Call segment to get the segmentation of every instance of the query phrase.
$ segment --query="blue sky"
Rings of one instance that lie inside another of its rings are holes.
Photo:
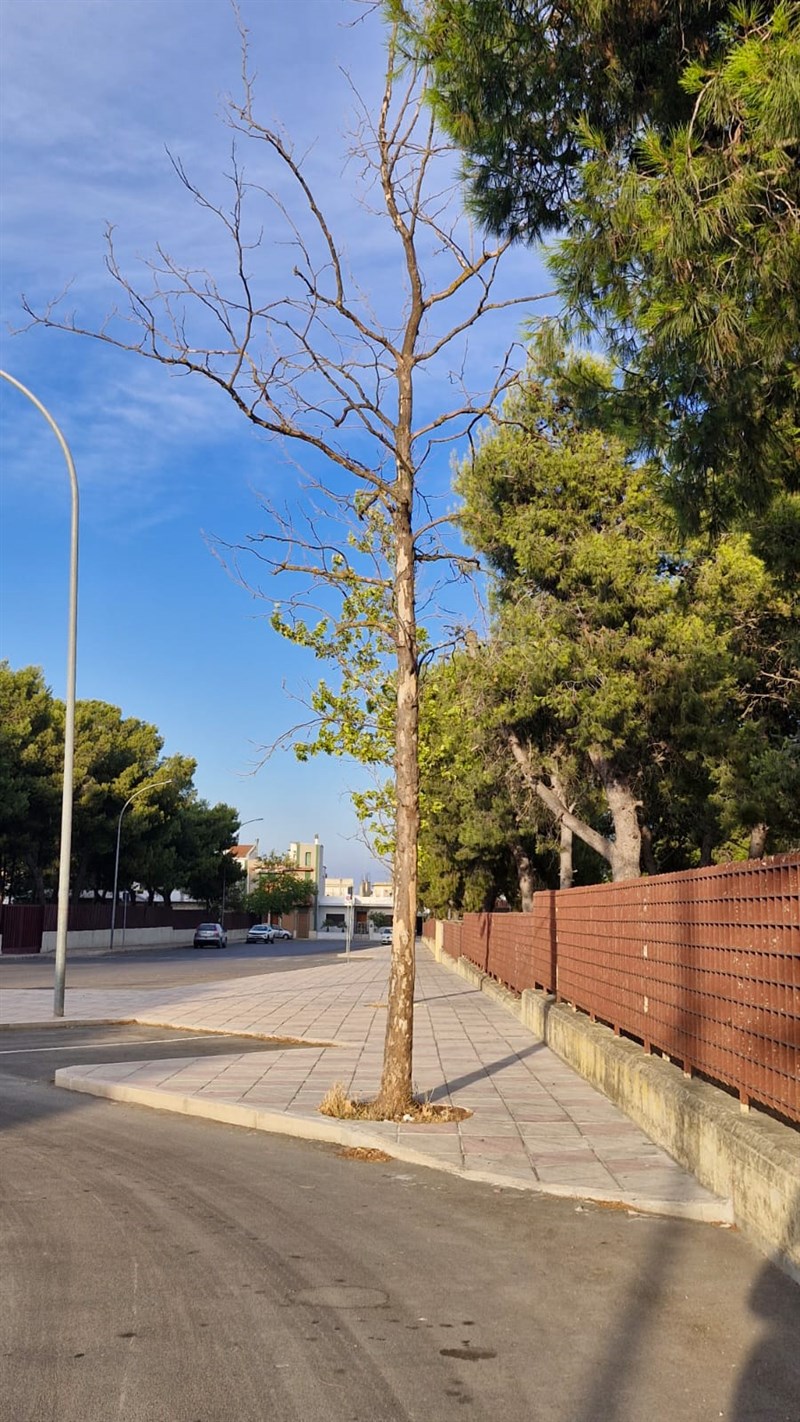
[[[42,400],[63,430],[75,458],[82,498],[77,695],[105,700],[159,727],[166,750],[196,757],[198,792],[238,807],[245,841],[257,835],[264,850],[320,834],[330,874],[373,872],[350,806],[349,790],[365,782],[360,767],[323,757],[302,765],[287,750],[256,771],[262,748],[305,714],[300,702],[320,672],[308,654],[282,641],[267,625],[274,591],[261,577],[265,602],[228,577],[208,545],[214,538],[237,544],[262,527],[259,491],[290,508],[305,506],[301,475],[283,449],[259,435],[204,380],[175,380],[160,367],[95,343],[40,328],[8,335],[23,323],[20,292],[39,307],[71,283],[67,306],[90,326],[111,309],[117,294],[104,266],[104,226],[113,222],[121,256],[130,265],[161,243],[176,256],[216,271],[227,261],[216,232],[177,182],[164,148],[178,156],[197,185],[219,199],[230,160],[231,133],[223,121],[225,96],[239,93],[240,45],[228,0],[4,0],[2,18],[2,365]],[[353,128],[353,85],[368,103],[380,94],[383,70],[382,27],[375,12],[350,0],[243,0],[242,16],[250,31],[258,113],[292,135],[362,283],[388,312],[396,287],[396,256],[356,203],[357,168],[347,161],[347,132]],[[56,695],[64,692],[69,499],[64,461],[42,418],[22,396],[0,381],[2,460],[0,523],[0,650],[13,666],[40,665]],[[472,343],[469,357],[490,370],[521,319],[513,310]],[[544,279],[529,253],[513,253],[504,291],[544,290]],[[444,453],[431,483],[440,510],[449,504],[449,453]],[[280,281],[279,254],[265,257],[258,276],[265,283]],[[450,610],[465,618],[475,610],[464,598]],[[426,396],[435,408],[436,376]]]

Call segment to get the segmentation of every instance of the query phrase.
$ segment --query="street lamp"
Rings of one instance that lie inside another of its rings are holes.
[[[223,864],[221,910],[220,916],[221,926],[224,930],[225,899],[226,895],[226,862],[224,859]],[[251,823],[259,822],[263,822],[263,817],[255,817],[239,824],[237,835],[240,834],[242,828]]]
[[[143,786],[133,792],[122,808],[119,816],[116,840],[116,845],[114,879],[110,933],[109,951],[113,950],[115,926],[120,848],[122,821],[126,810],[136,797],[147,792],[164,786],[172,782],[173,778],[170,778]]]
[[[71,524],[67,666],[65,711],[64,773],[63,777],[54,991],[54,1016],[64,1017],[64,1007],[72,826],[76,666],[79,505],[79,492],[75,468],[67,442],[52,416],[30,390],[3,369],[0,375],[30,400],[43,416],[55,434],[66,460],[71,488]]]

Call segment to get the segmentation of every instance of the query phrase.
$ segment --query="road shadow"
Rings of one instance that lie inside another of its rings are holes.
[[[676,1221],[661,1221],[622,1302],[607,1323],[602,1347],[586,1371],[587,1381],[579,1402],[563,1414],[563,1422],[630,1422],[632,1399],[651,1365],[653,1339],[669,1329],[672,1300],[684,1287],[687,1226]],[[796,1422],[800,1415],[800,1291],[791,1279],[770,1262],[765,1262],[749,1297],[749,1307],[763,1323],[765,1333],[737,1374],[733,1374],[730,1396],[706,1397],[708,1410],[705,1414],[689,1409],[691,1416],[724,1417],[727,1422]],[[695,1367],[692,1344],[682,1333],[674,1333],[671,1342],[673,1366],[669,1380],[677,1395],[676,1379],[682,1366],[690,1377]],[[750,1251],[750,1244],[726,1234],[729,1268],[742,1267],[742,1251]],[[700,1314],[694,1321],[698,1347],[713,1333],[714,1319]],[[735,1289],[735,1277],[720,1271],[718,1290]]]
[[[0,1069],[0,1135],[6,1136],[51,1118],[59,1118],[68,1113],[88,1109],[93,1103],[98,1105],[97,1099],[60,1089],[52,1084],[19,1076],[9,1071]]]
[[[743,1337],[760,1336],[746,1357],[732,1359],[731,1385],[700,1415],[732,1422],[800,1422],[800,1288],[774,1262],[753,1259],[754,1246],[735,1234],[725,1235],[726,1247],[716,1253],[717,1273],[709,1280],[711,1292],[735,1297],[744,1278],[755,1279],[742,1301]],[[605,1332],[588,1369],[580,1402],[564,1414],[563,1422],[630,1422],[632,1394],[650,1366],[651,1342],[669,1317],[670,1300],[684,1285],[684,1276],[688,1274],[686,1232],[676,1221],[663,1221],[653,1235],[634,1278],[630,1280],[607,1319]],[[660,1050],[666,1051],[690,1076],[698,1063],[712,1065],[718,1046],[718,1027],[713,1022],[705,1039],[699,1026],[697,975],[706,965],[715,940],[709,929],[709,907],[698,890],[679,881],[680,911],[677,933],[659,944],[657,931],[663,907],[660,899],[647,907],[633,935],[651,945],[650,963],[665,963],[676,979],[668,1009],[662,1009]],[[651,978],[631,964],[628,973],[629,987],[638,1002],[652,1000]],[[675,1368],[690,1374],[694,1363],[691,1338],[677,1336],[673,1341]],[[782,1247],[784,1253],[800,1239],[800,1194],[798,1190]],[[713,1336],[718,1322],[708,1307],[692,1322],[698,1337]],[[643,1041],[654,1023],[643,1017],[632,1025]],[[614,975],[607,953],[595,967]],[[660,958],[651,950],[656,942]]]
[[[750,1310],[762,1324],[762,1336],[752,1350],[739,1376],[730,1415],[731,1422],[752,1422],[756,1418],[783,1418],[768,1399],[794,1395],[794,1417],[786,1412],[787,1422],[800,1418],[800,1372],[797,1361],[800,1350],[800,1268],[793,1279],[767,1261],[758,1275],[749,1297]],[[800,1188],[794,1198],[785,1234],[781,1242],[781,1252],[787,1259],[800,1243]]]

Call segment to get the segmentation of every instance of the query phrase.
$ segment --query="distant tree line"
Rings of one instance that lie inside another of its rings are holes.
[[[95,699],[76,704],[73,837],[70,891],[73,899],[88,894],[102,900],[113,892],[116,839],[120,813],[128,798],[135,795],[122,820],[119,891],[141,889],[151,903],[158,894],[168,905],[173,891],[181,890],[210,909],[220,902],[224,881],[229,903],[244,872],[228,852],[236,840],[240,820],[236,808],[222,803],[212,806],[198,796],[193,780],[197,762],[183,755],[163,756],[163,740],[155,726],[133,717],[123,717],[119,708]],[[57,883],[65,708],[46,685],[42,671],[32,666],[15,671],[4,661],[0,665],[0,893],[4,899],[44,903],[55,896]]]

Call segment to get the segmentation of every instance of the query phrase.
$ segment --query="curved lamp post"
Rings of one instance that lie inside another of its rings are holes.
[[[79,506],[79,492],[75,468],[67,442],[55,421],[44,406],[30,390],[4,370],[0,370],[0,376],[27,397],[43,416],[55,434],[66,460],[71,488],[71,522],[69,600],[64,760],[60,846],[54,997],[54,1015],[64,1017],[64,1005],[72,825],[76,663]]]
[[[132,793],[121,809],[118,821],[116,844],[114,878],[110,932],[109,951],[113,949],[115,927],[120,851],[120,844],[122,823],[125,812],[132,802],[140,795],[173,782],[173,776],[164,780],[142,786]]]

